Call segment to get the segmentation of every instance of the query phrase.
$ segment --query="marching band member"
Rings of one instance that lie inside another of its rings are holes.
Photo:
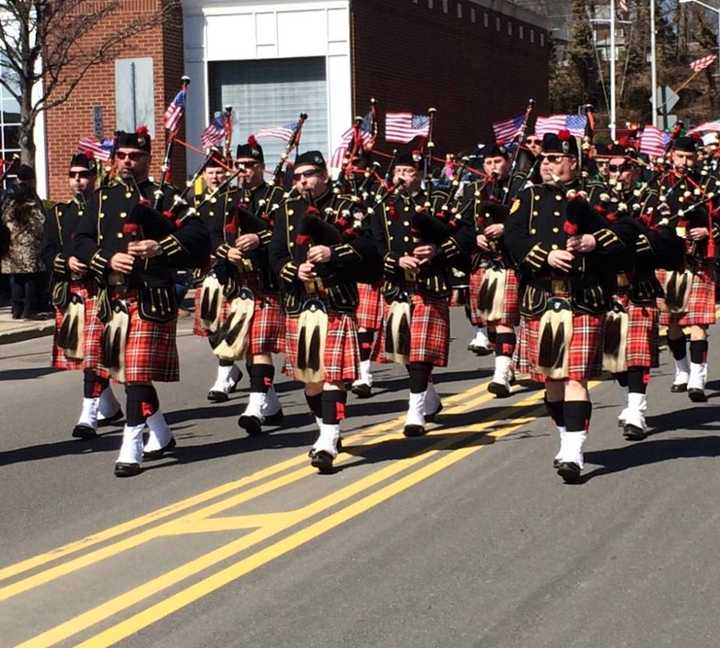
[[[359,358],[356,319],[358,270],[374,258],[374,246],[371,239],[360,235],[345,241],[349,233],[345,215],[349,205],[332,193],[325,159],[319,151],[309,151],[297,156],[293,175],[294,189],[276,213],[272,240],[270,246],[270,262],[280,279],[281,291],[286,318],[286,372],[303,382],[306,400],[319,428],[319,434],[309,453],[312,465],[324,473],[330,472],[339,450],[341,421],[345,418],[346,386],[357,378]]]
[[[72,254],[72,240],[77,226],[84,214],[95,187],[97,168],[95,160],[84,153],[79,153],[72,156],[68,176],[69,186],[74,198],[64,203],[57,203],[45,222],[44,256],[47,267],[51,269],[52,298],[56,309],[56,328],[53,342],[52,367],[64,370],[82,370],[85,351],[85,324],[93,315],[97,286],[88,272],[88,267]],[[97,437],[97,427],[111,423],[123,418],[121,407],[114,395],[108,379],[100,376],[90,368],[83,369],[83,402],[80,416],[71,436],[82,439],[91,439]]]
[[[592,409],[586,381],[600,373],[602,328],[609,298],[604,289],[607,271],[612,270],[610,260],[625,248],[622,241],[590,207],[582,195],[570,193],[577,185],[579,151],[577,141],[568,131],[544,135],[541,168],[543,184],[527,188],[514,202],[505,227],[505,243],[519,266],[521,315],[525,318],[529,358],[535,379],[545,382],[546,405],[560,435],[560,449],[553,462],[558,474],[567,482],[580,482],[583,465],[583,447],[589,427]]]
[[[100,289],[94,312],[86,328],[87,343],[84,366],[104,377],[110,377],[126,385],[126,418],[122,446],[115,465],[115,476],[126,477],[140,474],[143,458],[158,458],[176,443],[161,411],[157,393],[152,383],[156,381],[176,382],[179,378],[176,332],[177,306],[175,302],[173,269],[203,265],[210,254],[209,235],[202,220],[194,216],[176,219],[173,191],[151,181],[148,176],[151,153],[151,139],[145,128],[132,133],[120,131],[115,134],[114,158],[120,168],[116,184],[96,190],[76,231],[72,253],[89,268]],[[143,448],[143,430],[149,427],[149,440]],[[158,204],[163,214],[152,208],[153,201]]]

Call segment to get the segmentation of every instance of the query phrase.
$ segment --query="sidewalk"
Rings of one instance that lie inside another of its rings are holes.
[[[0,345],[9,344],[38,337],[48,336],[53,334],[54,328],[54,319],[50,319],[43,321],[37,321],[13,320],[11,316],[10,307],[0,307]]]

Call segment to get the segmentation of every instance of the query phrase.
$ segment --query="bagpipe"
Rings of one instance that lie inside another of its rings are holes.
[[[301,113],[288,142],[274,170],[269,184],[282,186],[283,182],[286,164],[288,163],[289,156],[292,150],[299,145],[303,126],[308,117],[307,113]]]

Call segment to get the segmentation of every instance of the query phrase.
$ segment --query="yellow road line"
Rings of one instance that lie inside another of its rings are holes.
[[[0,602],[8,599],[106,559],[139,546],[156,538],[177,533],[176,519],[164,523],[54,566],[0,588]],[[302,455],[303,466],[296,470],[207,506],[200,510],[182,517],[181,520],[199,521],[238,505],[264,495],[314,474],[317,471],[307,464],[307,455]],[[349,436],[347,441],[356,438],[356,440],[371,439],[374,443],[397,438],[403,438],[401,433],[395,430],[388,434],[378,437],[372,437],[390,425],[397,426],[403,416],[388,423],[380,424],[363,433]],[[450,405],[445,411],[451,413],[456,409],[463,411],[470,407],[478,405],[494,398],[491,394],[485,392],[478,398],[467,400],[458,405]],[[342,455],[337,465],[350,461],[352,456]],[[462,395],[467,398],[470,393],[477,392],[476,387]],[[456,403],[460,398],[448,399],[447,403]]]
[[[0,581],[16,576],[24,572],[121,535],[198,505],[282,472],[307,461],[307,457],[304,453],[260,470],[248,476],[232,481],[143,515],[47,552],[40,554],[0,569]],[[403,420],[403,415],[391,420],[374,425],[370,429],[350,434],[344,439],[348,442],[354,442],[371,436],[396,425]],[[488,383],[484,383],[445,399],[445,406],[456,403],[485,389]],[[0,600],[3,600],[2,594],[0,589]]]
[[[508,428],[492,430],[498,423],[498,418],[469,426],[460,434],[448,435],[449,430],[443,430],[444,437],[431,447],[408,458],[395,460],[389,465],[296,511],[277,514],[275,522],[164,574],[102,604],[35,637],[21,646],[39,648],[50,646],[84,630],[137,603],[254,545],[277,534],[279,526],[286,529],[312,517],[424,461],[461,440],[487,430],[495,437],[504,436],[529,420],[524,418],[518,422],[513,421]],[[157,616],[136,615],[81,645],[110,645],[216,589],[244,574],[300,545],[453,464],[480,448],[475,447],[454,452],[437,461],[438,466],[434,469],[423,468],[334,514],[253,555],[150,608]],[[498,414],[501,420],[503,415],[540,402],[543,395],[536,393]]]

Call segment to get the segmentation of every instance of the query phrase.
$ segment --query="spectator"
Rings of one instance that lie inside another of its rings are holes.
[[[45,267],[42,257],[42,251],[45,214],[40,200],[34,191],[35,179],[34,169],[27,165],[21,165],[18,171],[16,184],[9,190],[2,207],[1,223],[8,241],[7,251],[0,262],[0,272],[10,277],[12,319],[45,319],[49,314],[39,312],[44,287]]]

